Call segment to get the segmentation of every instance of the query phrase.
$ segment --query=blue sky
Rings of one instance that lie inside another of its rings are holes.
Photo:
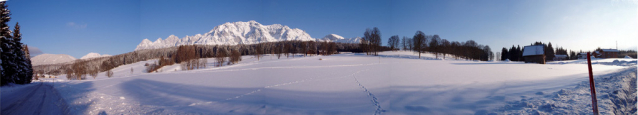
[[[418,29],[427,34],[438,34],[444,39],[455,41],[474,40],[480,44],[489,45],[495,53],[503,47],[510,47],[514,44],[527,45],[535,41],[550,42],[555,46],[576,50],[592,50],[597,47],[613,48],[617,40],[619,49],[636,49],[638,42],[638,8],[635,1],[599,0],[515,0],[491,0],[487,1],[467,0],[448,0],[442,1],[426,0],[375,1],[365,0],[318,0],[314,1],[248,0],[217,1],[211,0],[186,0],[180,1],[170,0],[146,0],[138,1],[132,0],[108,1],[88,0],[51,1],[27,0],[10,0],[7,4],[12,13],[11,28],[17,20],[22,25],[23,42],[31,46],[37,47],[45,53],[58,54],[67,54],[78,58],[90,52],[96,52],[102,54],[119,54],[132,51],[145,38],[152,40],[166,37],[173,34],[182,37],[208,32],[216,26],[228,22],[255,20],[265,25],[280,24],[304,30],[315,38],[320,38],[328,34],[336,34],[346,37],[354,37],[361,36],[366,28],[377,27],[381,30],[384,44],[390,36],[395,35],[412,37]]]

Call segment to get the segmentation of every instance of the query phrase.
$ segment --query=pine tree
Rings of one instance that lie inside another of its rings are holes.
[[[518,52],[515,46],[513,45],[509,50],[508,54],[509,52],[509,58],[507,58],[511,60],[509,61],[519,61],[517,60],[518,58]]]
[[[20,79],[21,80],[16,83],[22,84],[26,84],[31,82],[32,76],[32,68],[29,68],[30,64],[31,63],[27,63],[27,58],[24,50],[23,45],[21,42],[22,38],[21,36],[19,23],[16,23],[16,25],[14,28],[13,36],[14,42],[14,49],[13,49],[16,56],[17,71],[18,71],[17,75]]]
[[[517,61],[524,61],[523,55],[522,57],[523,51],[521,50],[523,50],[520,46],[519,44],[516,49],[518,54],[517,55]]]
[[[18,72],[18,66],[15,62],[15,57],[16,57],[13,51],[14,51],[14,42],[12,38],[11,33],[12,33],[7,24],[10,20],[10,10],[8,10],[6,4],[5,6],[6,1],[2,1],[4,2],[0,2],[0,35],[1,48],[2,52],[1,51],[0,55],[2,62],[1,67],[2,65],[2,85],[5,85],[9,83],[16,83],[20,79],[16,77]]]
[[[4,54],[4,50],[5,42],[11,37],[10,34],[8,25],[6,24],[10,19],[9,14],[10,16],[9,10],[5,8],[8,7],[5,5],[6,1],[1,1],[3,2],[0,2],[0,48],[0,83],[1,81],[0,86],[4,86],[4,85],[8,84],[11,79],[6,76],[5,75],[4,69],[5,65],[3,60],[5,60]]]
[[[504,46],[501,52],[501,60],[505,60],[508,59],[509,53],[508,51]]]
[[[547,61],[548,60],[553,60],[553,59],[555,56],[554,48],[553,47],[551,43],[552,42],[549,42],[546,49],[544,49],[544,52],[546,56]]]
[[[27,78],[28,76],[31,80],[33,75],[34,77],[34,73],[35,73],[32,66],[30,57],[30,53],[27,45],[26,44],[22,47],[24,48],[23,52],[25,52],[26,64],[27,64],[26,67],[28,69],[27,74]]]

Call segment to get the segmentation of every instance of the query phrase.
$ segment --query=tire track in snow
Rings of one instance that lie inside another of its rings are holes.
[[[16,111],[8,111],[11,110],[15,110],[15,108],[25,108],[24,106],[28,105],[23,103],[25,103],[31,99],[33,99],[34,94],[42,87],[43,83],[41,83],[37,86],[31,86],[36,88],[30,88],[31,92],[30,92],[25,96],[17,101],[14,102],[7,106],[2,108],[2,111],[3,113],[6,112],[9,114],[10,114]]]
[[[378,98],[373,94],[364,86],[359,82],[355,75],[356,74],[360,72],[362,71],[360,71],[358,72],[356,72],[352,74],[352,76],[360,87],[360,88],[364,90],[365,93],[367,93],[367,96],[371,98],[371,102],[372,102],[375,107],[376,105],[375,115],[379,115],[384,112],[386,111],[384,110],[383,110],[378,101]]]

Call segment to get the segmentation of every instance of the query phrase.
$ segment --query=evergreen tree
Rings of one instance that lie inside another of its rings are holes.
[[[544,53],[545,53],[547,61],[548,60],[553,60],[555,56],[554,48],[553,47],[550,41],[547,46],[548,47],[544,49]]]
[[[1,67],[2,65],[2,85],[5,85],[9,83],[18,83],[18,81],[20,81],[18,77],[16,77],[18,72],[18,65],[15,58],[17,57],[14,52],[14,42],[12,37],[11,34],[12,33],[7,24],[8,21],[9,23],[10,17],[10,11],[8,10],[6,4],[5,6],[6,1],[2,1],[4,2],[0,2],[0,35],[1,33],[0,38],[2,53],[1,51],[0,55],[2,62]]]
[[[509,58],[507,58],[511,60],[509,61],[519,61],[517,60],[518,58],[518,51],[514,45],[509,49]]]
[[[27,45],[26,44],[22,47],[24,48],[23,52],[25,52],[26,64],[27,64],[26,67],[28,71],[27,70],[27,74],[26,76],[30,78],[28,79],[32,79],[32,75],[33,77],[35,72],[33,69],[30,58],[30,53]]]
[[[523,51],[521,50],[523,50],[520,46],[519,44],[516,49],[518,54],[517,55],[517,61],[523,61],[524,60],[523,55],[522,57]]]
[[[8,25],[6,24],[10,19],[9,14],[10,16],[9,10],[5,8],[8,7],[5,5],[6,1],[1,1],[3,2],[0,2],[0,47],[0,83],[1,81],[0,86],[6,85],[10,80],[9,78],[5,76],[4,67],[5,66],[3,62],[5,62],[3,60],[5,59],[4,54],[4,50],[5,42],[11,37],[10,34]]]
[[[501,60],[505,60],[508,59],[509,55],[507,48],[503,47],[501,53]]]
[[[30,63],[30,59],[27,58],[29,57],[25,57],[25,52],[23,48],[23,44],[21,42],[22,38],[21,36],[19,23],[16,23],[16,25],[14,28],[13,36],[14,42],[14,47],[13,51],[16,56],[15,58],[16,60],[17,68],[17,72],[18,72],[16,77],[20,77],[18,78],[21,80],[16,83],[22,84],[26,84],[31,82],[32,76],[32,68],[28,67],[32,64],[26,62],[28,59]]]

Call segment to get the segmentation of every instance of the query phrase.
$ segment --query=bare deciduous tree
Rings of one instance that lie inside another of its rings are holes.
[[[399,45],[399,36],[397,35],[393,35],[395,36],[391,36],[388,41],[388,46],[390,46],[391,50],[395,50],[398,49]]]
[[[421,55],[421,53],[425,48],[426,36],[423,32],[419,31],[417,31],[414,36],[413,39],[413,50],[418,52],[419,54],[419,59]]]

